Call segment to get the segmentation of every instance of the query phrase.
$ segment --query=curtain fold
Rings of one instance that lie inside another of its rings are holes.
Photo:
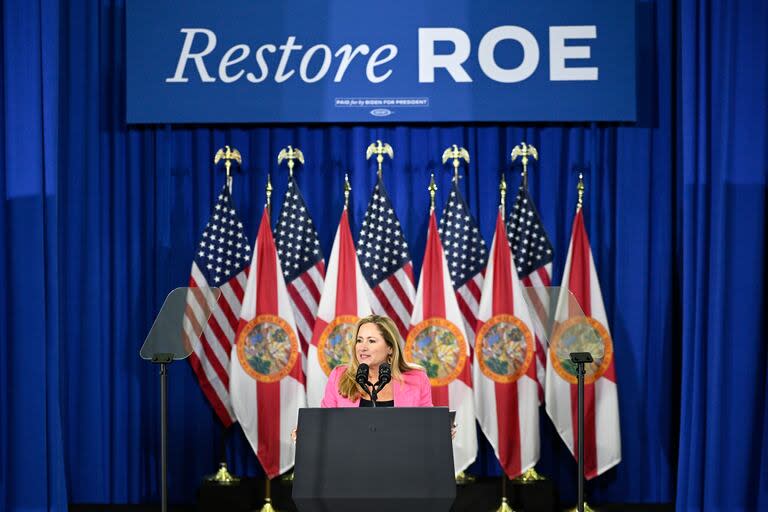
[[[679,121],[682,228],[682,338],[683,358],[677,505],[680,510],[759,510],[765,508],[768,425],[765,420],[768,403],[762,389],[766,378],[768,351],[765,340],[766,182],[768,178],[768,72],[765,59],[768,54],[768,7],[764,2],[754,1],[735,4],[713,0],[706,2],[685,1],[681,3]]]
[[[60,362],[62,345],[59,331],[61,250],[58,228],[57,182],[60,177],[58,157],[59,138],[58,63],[59,12],[56,6],[44,6],[39,2],[30,2],[23,5],[3,4],[1,29],[3,46],[0,70],[2,86],[2,142],[0,146],[0,176],[2,180],[0,214],[0,233],[3,245],[0,274],[2,278],[0,338],[1,378],[3,387],[2,426],[0,433],[0,472],[3,487],[0,491],[0,507],[7,510],[50,511],[66,509],[67,499],[63,447]]]

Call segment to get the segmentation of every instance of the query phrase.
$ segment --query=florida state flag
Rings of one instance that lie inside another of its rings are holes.
[[[584,427],[585,477],[591,479],[621,462],[621,448],[618,401],[613,344],[609,329],[601,292],[581,209],[576,213],[555,316],[555,326],[550,339],[546,379],[546,409],[562,439],[577,458],[578,407],[577,372],[569,357],[570,352],[591,352],[594,362],[586,365],[585,388]],[[578,309],[573,303],[574,297],[584,314],[573,315],[573,310]]]
[[[514,478],[535,465],[539,458],[539,407],[535,335],[527,305],[523,298],[522,287],[513,261],[501,212],[499,212],[479,308],[477,332],[474,354],[474,387],[477,418],[508,478]]]
[[[436,218],[433,210],[430,217],[426,248],[411,320],[411,327],[405,346],[405,355],[408,362],[419,364],[427,371],[432,387],[433,405],[446,406],[456,411],[457,434],[453,444],[455,473],[465,470],[476,459],[477,443],[470,352],[463,321],[452,285],[446,259],[438,233]]]
[[[261,221],[246,287],[236,338],[231,355],[230,393],[235,414],[246,436],[268,477],[273,478],[291,468],[294,463],[294,445],[289,434],[297,423],[298,409],[305,406],[306,400],[299,344],[293,312],[278,258],[267,209],[265,208]]]
[[[310,407],[319,407],[322,399],[328,376],[336,366],[347,363],[350,357],[355,335],[354,327],[359,318],[371,314],[368,285],[362,274],[356,253],[348,218],[348,212],[345,207],[336,233],[313,332],[312,340],[309,348],[307,366],[307,398]]]

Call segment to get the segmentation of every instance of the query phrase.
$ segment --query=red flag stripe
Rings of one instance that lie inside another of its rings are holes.
[[[314,314],[309,308],[307,304],[303,299],[301,292],[297,289],[296,285],[293,283],[286,287],[291,298],[294,309],[299,315],[298,315],[308,327],[314,324]],[[311,333],[309,337],[311,338]]]
[[[258,458],[265,472],[269,478],[274,478],[279,475],[280,459],[280,440],[279,436],[280,426],[280,381],[271,383],[256,382],[258,411]]]
[[[466,288],[471,294],[479,305],[482,293],[482,288],[483,276],[481,272],[474,277],[470,280],[466,282],[462,288]]]
[[[449,396],[448,385],[444,386],[432,386],[432,396],[433,406],[438,407],[445,407],[449,406]]]
[[[220,394],[213,387],[196,353],[193,352],[190,356],[190,362],[194,372],[198,378],[202,391],[211,404],[220,420],[226,428],[234,424],[234,419],[220,398]]]
[[[321,296],[321,287],[323,286],[324,264],[321,260],[316,265],[300,275],[299,277],[291,282],[293,283],[300,280],[306,291],[313,300],[315,305],[314,309],[316,309]]]
[[[440,242],[438,233],[435,213],[433,211],[430,216],[428,237],[423,264],[423,278],[425,282],[423,288],[423,318],[428,319],[434,317],[445,318],[446,314],[444,290],[443,260],[444,256]]]
[[[235,279],[230,279],[229,284],[234,295],[237,299],[237,303],[242,304],[243,299],[245,294],[244,288],[247,282],[247,278],[249,270],[249,267],[246,267],[243,271],[238,274]]]
[[[257,453],[259,460],[268,476],[272,478],[279,474],[280,458],[279,420],[280,402],[280,382],[268,383],[256,382],[258,411],[257,418],[258,440],[258,448]],[[255,312],[256,316],[263,314],[280,315],[277,292],[277,253],[269,222],[269,218],[265,208],[257,238],[257,266],[258,284],[256,292],[256,305]]]
[[[495,383],[496,412],[498,425],[499,439],[498,446],[500,463],[506,474],[511,478],[518,476],[521,472],[520,438],[519,401],[517,383],[507,384]]]
[[[357,293],[348,293],[353,290],[357,290],[356,279],[356,254],[349,223],[347,210],[343,210],[339,228],[339,265],[337,277],[337,289],[335,309],[336,315],[356,315],[358,311],[357,302]]]
[[[208,362],[213,370],[214,370],[225,389],[228,389],[229,381],[228,369],[229,359],[228,357],[225,361],[220,360],[218,356],[213,349],[207,335],[203,334],[201,338],[201,346]],[[226,367],[222,364],[226,362]]]
[[[412,302],[398,278],[397,272],[385,280],[386,284],[391,287],[391,291],[397,298],[402,306],[402,310],[406,313],[403,314],[408,318],[412,307]],[[389,302],[397,303],[394,300]],[[389,296],[392,296],[390,292]]]
[[[407,333],[407,329],[402,318],[388,300],[386,295],[382,289],[381,284],[372,290],[375,297],[385,314],[391,318],[395,323],[400,333],[404,338]]]

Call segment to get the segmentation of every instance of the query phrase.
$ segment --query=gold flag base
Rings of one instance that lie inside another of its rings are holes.
[[[500,506],[494,511],[496,512],[515,512],[509,504],[507,499],[506,497],[502,497],[502,501]]]
[[[213,475],[212,475],[205,479],[210,482],[216,483],[222,485],[231,485],[239,483],[240,479],[230,474],[228,470],[226,462],[221,462],[218,471]]]
[[[514,482],[519,483],[529,483],[546,480],[546,478],[537,472],[534,468],[530,468],[521,475],[514,479]]]
[[[271,499],[267,498],[265,503],[262,507],[259,512],[279,512],[275,509],[271,503]]]
[[[455,475],[455,480],[457,485],[465,485],[473,483],[477,480],[475,477],[466,473],[462,471]]]
[[[584,506],[584,512],[596,512],[594,508],[593,510],[585,501]],[[568,512],[578,512],[578,506],[576,506],[568,510]]]

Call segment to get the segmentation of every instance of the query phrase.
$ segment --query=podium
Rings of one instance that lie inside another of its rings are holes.
[[[417,512],[448,512],[456,496],[449,412],[445,407],[429,408],[368,408],[302,409],[299,413],[294,479],[292,498],[300,512]]]

